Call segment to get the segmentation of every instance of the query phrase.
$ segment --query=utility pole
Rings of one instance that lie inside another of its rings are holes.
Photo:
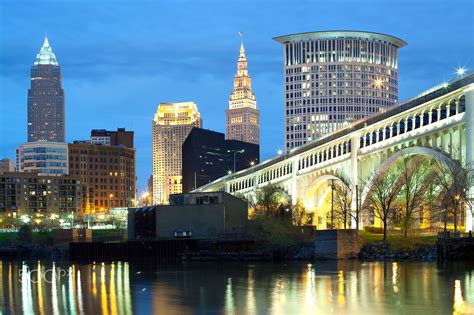
[[[331,179],[331,228],[333,229],[335,228],[334,221],[334,209],[333,205],[334,197],[334,179]]]
[[[359,210],[360,212],[359,205],[359,195],[358,188],[359,188],[357,184],[355,185],[356,193],[356,229],[358,232],[359,228]]]

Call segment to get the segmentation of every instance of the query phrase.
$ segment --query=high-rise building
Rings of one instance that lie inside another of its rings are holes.
[[[182,192],[182,145],[193,127],[201,127],[202,124],[200,114],[196,105],[194,102],[184,102],[180,103],[161,103],[156,112],[152,125],[153,151],[153,204],[168,204],[169,195]]]
[[[82,180],[84,189],[83,192],[83,209],[85,213],[102,213],[106,212],[112,208],[119,208],[132,206],[135,202],[136,194],[136,179],[135,150],[124,146],[112,146],[75,143],[68,145],[69,161],[69,174],[79,176]]]
[[[42,220],[43,216],[47,214],[63,215],[68,216],[72,214],[80,214],[82,209],[82,187],[80,178],[77,176],[63,175],[65,176],[45,176],[29,173],[9,172],[0,175],[0,213],[3,217],[12,218],[23,216],[29,220],[33,218],[37,220]]]
[[[382,111],[386,108],[398,104],[398,49],[406,45],[404,41],[395,37],[378,33],[354,31],[320,31],[281,36],[273,39],[284,45],[284,70],[285,148],[290,149],[320,138],[359,119]]]
[[[182,149],[182,162],[183,192],[186,193],[210,182],[226,175],[230,172],[234,172],[234,164],[236,172],[259,163],[259,145],[237,140],[225,140],[225,134],[209,130],[198,128],[193,128],[183,144]]]
[[[36,57],[36,59],[31,69],[31,86],[28,92],[28,142],[42,141],[51,142],[65,142],[65,97],[61,82],[61,69],[46,37],[44,43]]]
[[[248,73],[247,64],[247,60],[243,43],[241,43],[239,57],[237,63],[237,71],[234,77],[234,88],[230,96],[229,105],[229,109],[225,110],[226,116],[226,131],[227,139],[236,140],[257,144],[259,144],[260,134],[259,136],[260,112],[256,106],[256,99],[251,86],[251,79]]]
[[[40,141],[36,142],[28,142],[21,145],[16,151],[16,158],[17,170],[20,172],[36,173],[40,175],[50,175],[59,176],[68,174],[68,149],[66,143],[56,142],[43,142]]]

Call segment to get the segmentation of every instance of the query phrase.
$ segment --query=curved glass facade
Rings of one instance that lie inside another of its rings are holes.
[[[285,128],[285,148],[290,149],[318,139],[339,129],[357,120],[382,111],[388,107],[396,105],[398,98],[398,73],[397,69],[398,57],[398,48],[407,44],[397,38],[375,33],[334,31],[297,34],[275,38],[284,45],[284,60]]]

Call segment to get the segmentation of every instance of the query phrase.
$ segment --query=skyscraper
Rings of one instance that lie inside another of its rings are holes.
[[[259,145],[236,140],[225,140],[225,135],[222,133],[199,128],[193,128],[184,142],[182,148],[182,190],[186,193],[190,191],[226,175],[230,172],[236,172],[259,163]]]
[[[404,41],[395,37],[378,33],[354,31],[323,31],[287,35],[273,38],[284,46],[285,148],[290,149],[318,139],[359,119],[382,111],[388,107],[396,105],[398,98],[398,49],[406,45]]]
[[[153,152],[153,204],[168,204],[169,194],[182,193],[182,146],[189,133],[193,127],[201,127],[201,117],[195,102],[183,102],[181,103],[161,103],[158,108],[152,124]]]
[[[31,86],[28,92],[28,142],[42,141],[53,142],[65,142],[65,104],[64,93],[61,83],[61,69],[46,37],[31,69]]]
[[[230,95],[229,108],[226,112],[226,135],[228,140],[238,140],[255,144],[259,144],[259,111],[256,106],[256,99],[251,86],[251,79],[248,73],[247,64],[247,60],[243,43],[241,43],[239,56],[237,64],[237,71],[234,77],[234,89]]]

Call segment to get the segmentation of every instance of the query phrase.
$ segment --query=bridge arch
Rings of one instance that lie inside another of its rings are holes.
[[[412,147],[405,148],[393,154],[379,165],[374,173],[370,177],[362,191],[361,198],[361,203],[364,203],[370,186],[373,182],[375,178],[392,167],[397,161],[400,157],[405,156],[409,156],[420,155],[432,158],[444,165],[446,165],[446,160],[451,158],[445,154],[439,151],[426,147],[414,146]]]

